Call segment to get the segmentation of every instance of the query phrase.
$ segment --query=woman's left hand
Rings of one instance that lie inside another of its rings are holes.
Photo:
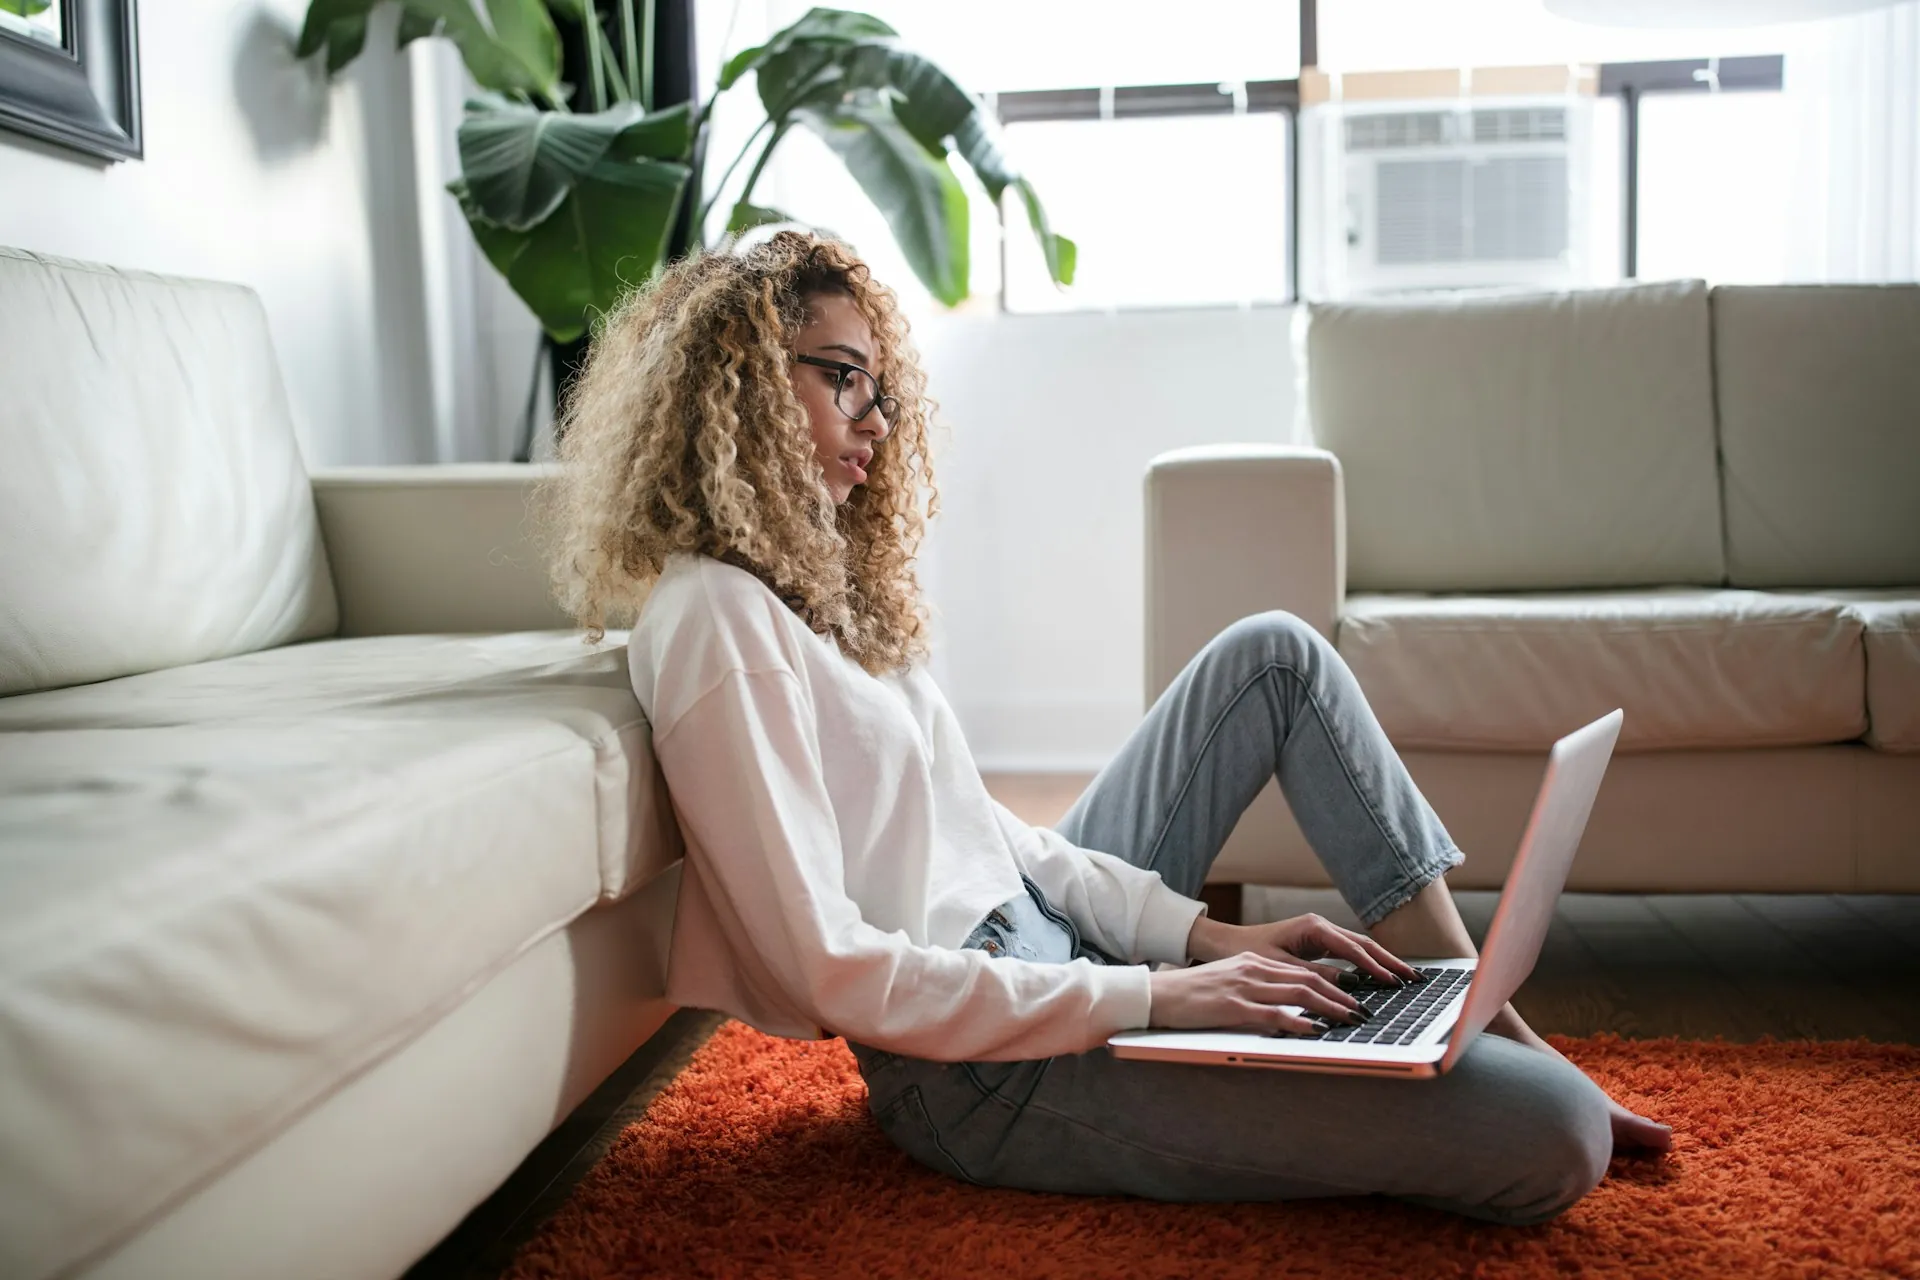
[[[1303,963],[1330,957],[1352,961],[1357,970],[1389,983],[1414,980],[1419,972],[1368,936],[1338,926],[1318,915],[1312,913],[1280,921],[1246,926],[1224,924],[1203,916],[1197,919],[1188,943],[1189,959],[1203,963],[1247,952],[1293,963]]]

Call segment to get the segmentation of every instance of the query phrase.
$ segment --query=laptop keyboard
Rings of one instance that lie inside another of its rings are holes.
[[[1403,988],[1369,988],[1350,993],[1372,1017],[1362,1024],[1334,1023],[1319,1015],[1310,1015],[1317,1029],[1307,1032],[1287,1034],[1294,1038],[1401,1046],[1413,1042],[1471,980],[1473,970],[1423,966],[1418,970],[1425,980]]]

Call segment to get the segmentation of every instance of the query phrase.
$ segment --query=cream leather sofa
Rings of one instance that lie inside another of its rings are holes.
[[[264,315],[249,290],[0,251],[0,900],[0,1276],[394,1277],[432,1246],[672,1012],[659,998],[680,846],[617,635],[589,650],[552,606],[522,529],[530,467],[400,468],[307,475],[297,446]]]
[[[1146,695],[1150,704],[1212,634],[1242,615],[1280,608],[1305,617],[1338,645],[1419,784],[1469,857],[1450,884],[1495,889],[1507,873],[1553,738],[1618,705],[1626,710],[1622,739],[1568,882],[1577,891],[1920,892],[1920,286],[1717,288],[1678,282],[1568,293],[1437,297],[1302,308],[1295,350],[1312,447],[1228,443],[1160,455],[1146,474]],[[1236,828],[1210,880],[1309,887],[1329,883],[1272,783]]]

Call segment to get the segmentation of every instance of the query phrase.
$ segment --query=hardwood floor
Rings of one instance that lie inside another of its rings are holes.
[[[1609,1031],[1632,1037],[1676,1036],[1748,1042],[1762,1037],[1832,1039],[1860,1037],[1886,1042],[1920,1043],[1920,895],[1621,895],[1563,894],[1535,969],[1513,1003],[1537,1031],[1579,1036]],[[990,793],[1030,823],[1048,826],[1066,812],[1093,775],[987,774]],[[1245,922],[1276,920],[1311,910],[1352,929],[1359,925],[1336,891],[1248,886],[1242,909]],[[1476,946],[1482,945],[1499,895],[1490,891],[1459,891],[1454,896]]]

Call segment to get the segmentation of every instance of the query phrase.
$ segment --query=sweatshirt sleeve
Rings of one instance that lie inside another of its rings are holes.
[[[1103,1044],[1110,1033],[1148,1026],[1151,972],[1144,966],[1102,966],[1083,959],[1060,965],[992,957],[982,951],[915,945],[902,931],[882,931],[866,922],[846,892],[839,831],[819,758],[814,714],[798,678],[785,669],[729,672],[656,738],[653,745],[704,883],[718,901],[732,951],[752,954],[786,999],[826,1029],[885,1051],[939,1061],[1017,1060],[1083,1052]]]
[[[995,812],[1025,872],[1039,885],[1051,903],[1070,916],[1085,936],[1104,951],[1134,962],[1186,964],[1188,960],[1187,939],[1196,919],[1207,911],[1205,904],[1169,888],[1159,874],[1102,851],[1078,847],[1050,828],[1030,826],[996,799]]]

